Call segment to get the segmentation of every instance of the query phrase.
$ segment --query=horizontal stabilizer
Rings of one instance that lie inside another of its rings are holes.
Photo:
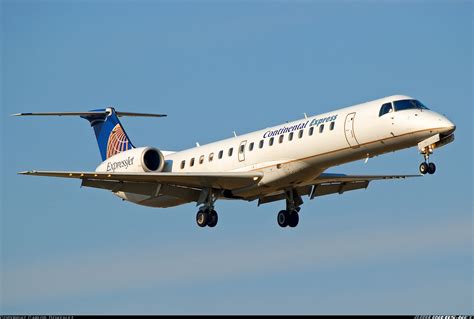
[[[50,112],[28,113],[20,113],[12,114],[12,116],[90,116],[108,114],[111,112],[106,109],[103,111],[99,111],[77,112]],[[165,117],[168,115],[164,114],[142,113],[127,112],[123,112],[115,111],[115,114],[119,117],[127,116],[132,117]]]
[[[94,130],[102,160],[104,160],[114,155],[135,148],[131,141],[118,117],[126,116],[135,117],[163,117],[167,115],[163,114],[142,113],[128,112],[118,112],[112,107],[106,107],[108,108],[91,110],[84,112],[49,112],[27,113],[20,113],[12,114],[12,116],[77,116],[86,119]]]

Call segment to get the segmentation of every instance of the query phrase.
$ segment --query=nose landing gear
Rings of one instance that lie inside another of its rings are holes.
[[[436,170],[436,165],[433,163],[422,162],[419,167],[420,173],[424,174],[428,173],[430,174],[434,174]]]
[[[436,166],[433,162],[429,162],[429,157],[433,152],[432,148],[430,147],[425,147],[422,151],[421,153],[423,154],[425,161],[426,162],[422,162],[419,167],[420,173],[424,175],[428,173],[430,174],[434,174],[436,170]]]

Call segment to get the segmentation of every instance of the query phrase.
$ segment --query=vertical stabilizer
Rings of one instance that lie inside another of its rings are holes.
[[[98,144],[102,159],[103,160],[124,151],[134,148],[134,147],[124,129],[118,118],[114,108],[109,108],[105,109],[94,110],[90,112],[99,112],[96,114],[86,115],[80,116],[89,121],[94,130]]]

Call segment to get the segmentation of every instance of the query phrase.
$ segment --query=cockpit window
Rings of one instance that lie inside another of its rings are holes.
[[[384,115],[385,114],[393,111],[392,107],[392,103],[390,102],[383,104],[379,112],[379,117]]]
[[[402,100],[394,101],[395,111],[398,111],[410,109],[429,109],[420,102],[416,100],[406,99],[408,100]]]

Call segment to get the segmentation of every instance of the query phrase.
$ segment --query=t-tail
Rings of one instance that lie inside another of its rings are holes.
[[[125,151],[135,148],[126,132],[125,131],[118,117],[126,116],[143,117],[163,117],[167,115],[161,114],[138,113],[128,112],[118,112],[112,107],[107,107],[109,108],[93,110],[88,112],[58,112],[36,113],[24,113],[12,114],[15,116],[79,116],[89,121],[95,133],[102,160],[105,161],[106,159],[119,153]]]
[[[81,117],[89,121],[94,130],[101,155],[103,161],[104,160],[121,152],[134,148],[134,147],[118,118],[114,108],[103,109],[93,110],[93,112],[100,112],[97,114],[85,115],[81,115]]]

